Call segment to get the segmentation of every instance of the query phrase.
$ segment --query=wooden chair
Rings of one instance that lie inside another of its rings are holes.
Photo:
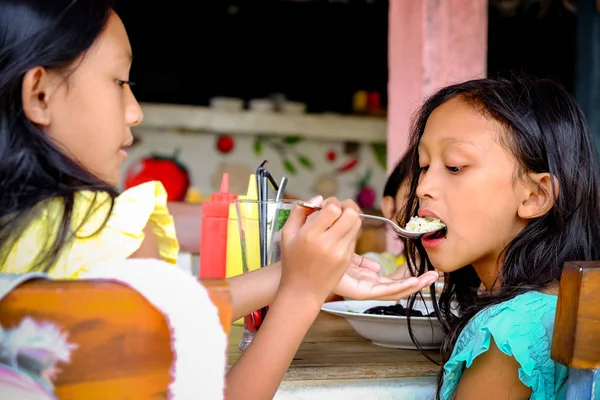
[[[54,281],[39,279],[24,283],[0,301],[0,323],[5,327],[13,326],[25,317],[54,322],[69,333],[69,341],[78,344],[78,349],[72,353],[71,363],[60,365],[61,370],[55,383],[57,397],[61,399],[166,399],[167,388],[171,380],[170,371],[173,359],[169,328],[162,314],[153,307],[137,292],[124,285],[110,281]],[[217,307],[223,329],[228,335],[231,322],[231,306],[230,295],[226,282],[221,280],[208,280],[201,283],[206,287],[213,302]]]
[[[565,264],[561,280],[554,330],[551,355],[554,360],[570,368],[567,384],[567,400],[579,400],[600,399],[600,260],[592,262],[570,262]]]

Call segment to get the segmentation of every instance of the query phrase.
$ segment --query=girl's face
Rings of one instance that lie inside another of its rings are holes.
[[[141,109],[127,83],[132,59],[131,47],[124,27],[118,16],[113,13],[104,31],[89,50],[73,64],[73,72],[65,76],[65,72],[46,70],[40,67],[32,69],[26,74],[23,84],[23,95],[24,109],[28,118],[41,127],[66,154],[79,163],[86,169],[109,184],[115,185],[119,183],[121,165],[127,155],[124,149],[132,143],[131,127],[140,123],[143,117]]]
[[[494,281],[498,271],[498,259],[503,249],[525,225],[525,220],[519,216],[519,210],[529,193],[527,187],[517,175],[517,164],[513,155],[498,141],[503,132],[502,126],[494,120],[483,115],[463,100],[455,98],[438,107],[429,118],[418,148],[421,171],[417,191],[419,202],[419,216],[435,216],[447,224],[446,238],[423,238],[422,242],[434,267],[442,272],[451,272],[470,264],[474,266],[485,286]]]

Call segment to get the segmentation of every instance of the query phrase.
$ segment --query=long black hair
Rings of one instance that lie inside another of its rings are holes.
[[[445,275],[445,287],[437,301],[432,285],[434,305],[441,323],[447,335],[441,349],[445,359],[451,354],[459,334],[474,315],[484,308],[503,302],[527,291],[542,290],[561,277],[563,265],[566,261],[600,259],[600,204],[596,153],[582,112],[568,92],[551,80],[520,76],[509,79],[480,79],[457,84],[442,89],[427,99],[419,112],[412,128],[409,155],[414,173],[407,205],[400,217],[400,222],[406,224],[411,216],[416,214],[419,205],[416,194],[419,178],[418,144],[423,134],[427,120],[433,111],[448,100],[458,97],[501,124],[505,131],[501,141],[517,160],[518,172],[549,173],[558,181],[559,190],[555,193],[555,204],[548,213],[529,222],[523,230],[516,235],[503,251],[497,283],[492,291],[479,291],[481,282],[473,267],[469,265]],[[405,241],[409,267],[418,275],[434,268],[420,241]],[[443,369],[438,378],[438,399],[443,377]]]
[[[397,193],[400,188],[410,178],[410,174],[412,171],[411,166],[410,154],[407,154],[401,158],[388,178],[384,187],[383,193],[383,197],[389,196],[393,198],[396,198]]]
[[[0,0],[0,272],[7,262],[7,258],[16,242],[33,220],[42,216],[44,207],[51,198],[62,203],[62,214],[56,222],[57,234],[46,239],[46,243],[36,243],[36,249],[30,249],[35,256],[33,270],[46,271],[54,265],[62,250],[77,230],[73,225],[73,210],[76,193],[82,190],[90,190],[95,193],[107,193],[112,204],[117,193],[114,188],[93,175],[61,151],[42,130],[28,119],[24,112],[21,92],[24,76],[30,69],[40,66],[50,70],[64,71],[67,79],[69,71],[77,66],[76,60],[86,53],[104,29],[111,14],[112,2],[104,0]]]

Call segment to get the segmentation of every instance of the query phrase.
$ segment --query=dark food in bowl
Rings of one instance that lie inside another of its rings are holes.
[[[400,304],[393,304],[395,305],[383,306],[376,306],[368,309],[363,312],[365,314],[383,315],[396,316],[408,316],[409,314],[413,317],[436,317],[436,311],[424,315],[421,311],[412,309],[408,309],[404,307]]]

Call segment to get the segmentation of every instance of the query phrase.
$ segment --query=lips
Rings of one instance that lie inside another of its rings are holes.
[[[437,219],[443,222],[441,218],[434,212],[430,209],[428,208],[420,208],[418,211],[418,216],[421,217],[432,217]]]
[[[432,249],[440,246],[447,236],[448,231],[447,224],[446,227],[436,232],[426,235],[421,239],[424,247]],[[443,220],[432,210],[428,208],[423,207],[418,210],[419,217],[432,217],[437,219],[443,222]]]

